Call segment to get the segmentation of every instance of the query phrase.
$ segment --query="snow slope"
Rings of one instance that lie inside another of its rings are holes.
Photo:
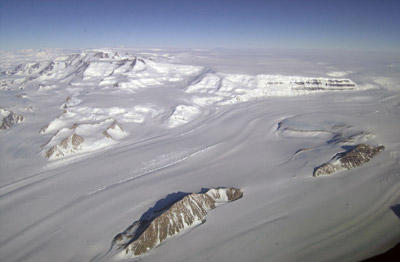
[[[178,196],[207,188],[232,187],[243,189],[243,199],[208,211],[206,222],[165,241],[137,260],[146,261],[358,261],[386,250],[400,241],[400,219],[390,208],[400,203],[400,167],[399,163],[400,95],[399,77],[400,57],[371,54],[338,55],[261,53],[257,54],[225,51],[183,50],[131,50],[122,48],[73,52],[60,50],[28,51],[13,54],[1,52],[0,104],[3,119],[12,112],[24,120],[0,132],[0,257],[5,261],[120,261],[133,259],[116,256],[116,250],[111,248],[114,237],[164,202],[176,201]],[[386,149],[359,166],[321,177],[313,177],[314,169],[362,142],[375,147],[382,145]]]

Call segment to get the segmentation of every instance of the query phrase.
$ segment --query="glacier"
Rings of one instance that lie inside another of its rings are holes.
[[[320,51],[139,49],[121,47],[78,50],[49,49],[18,52],[0,52],[0,109],[3,127],[0,132],[0,257],[5,261],[155,261],[359,261],[388,250],[400,241],[400,218],[392,211],[400,202],[399,130],[400,126],[400,57],[394,54],[376,53],[324,53]],[[240,200],[207,210],[207,223],[186,228],[182,233],[172,236],[139,257],[122,255],[113,239],[135,221],[171,198],[178,201],[179,192],[198,192],[202,188],[217,188],[221,186],[240,188],[245,194]],[[326,176],[314,176],[315,168],[338,160],[359,145],[385,149],[366,161]]]

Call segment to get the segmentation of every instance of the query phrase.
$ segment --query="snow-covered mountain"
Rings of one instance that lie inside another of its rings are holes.
[[[0,51],[0,211],[0,257],[5,261],[208,261],[300,261],[358,261],[386,250],[400,241],[400,219],[391,208],[400,204],[399,138],[400,120],[399,58],[383,56],[371,59],[354,56],[308,56],[301,54],[269,54],[220,50],[139,50],[117,48],[97,50],[47,50],[10,53]],[[241,200],[215,207],[218,203],[233,200],[229,195],[234,188],[240,188],[234,199],[244,193]]]
[[[25,97],[46,97],[56,94],[66,97],[64,102],[59,105],[60,114],[40,129],[40,133],[52,136],[42,147],[44,156],[48,159],[57,159],[78,154],[96,151],[114,145],[123,138],[131,139],[128,132],[123,132],[124,126],[151,121],[166,128],[174,128],[194,121],[211,110],[215,111],[220,107],[270,96],[290,96],[303,95],[327,91],[346,91],[359,89],[353,81],[346,79],[296,77],[277,75],[252,75],[217,73],[204,66],[181,65],[155,61],[153,59],[126,54],[121,56],[118,52],[89,51],[58,57],[48,62],[24,63],[19,64],[14,68],[5,72],[3,83],[7,90],[22,90],[31,94]],[[148,102],[131,107],[121,106],[117,103],[102,103],[104,99],[116,101],[122,96],[139,97],[145,95],[159,101]],[[110,121],[118,124],[113,137],[107,132]],[[68,143],[74,137],[79,137],[79,146],[73,146]],[[101,103],[97,104],[84,105],[85,100],[90,99]],[[164,102],[164,94],[160,94],[160,88],[168,90]],[[175,99],[168,99],[169,95]]]

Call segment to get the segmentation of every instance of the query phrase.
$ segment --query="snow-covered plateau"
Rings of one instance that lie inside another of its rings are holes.
[[[400,203],[400,55],[383,53],[258,50],[182,50],[106,48],[95,50],[29,50],[0,53],[0,261],[7,261],[324,261],[359,261],[388,250],[400,241],[400,218],[395,209]]]

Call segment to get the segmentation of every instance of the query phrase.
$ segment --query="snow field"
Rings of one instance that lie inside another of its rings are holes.
[[[336,72],[350,72],[351,79],[325,78],[327,72],[332,72],[330,61],[272,59],[283,71],[296,73],[284,75],[273,74],[260,65],[262,70],[249,73],[247,65],[262,63],[270,65],[269,60],[254,62],[254,58],[244,58],[233,64],[234,54],[215,57],[214,53],[172,53],[164,56],[162,51],[122,55],[111,50],[97,50],[65,55],[61,51],[19,54],[1,59],[1,85],[0,98],[1,108],[24,116],[24,121],[0,133],[0,246],[0,256],[5,261],[122,261],[110,247],[114,237],[140,218],[159,201],[174,193],[200,192],[204,188],[230,186],[243,189],[245,194],[242,199],[209,211],[206,222],[164,242],[139,261],[263,261],[266,257],[270,261],[359,261],[388,249],[400,240],[400,219],[390,208],[400,203],[400,144],[398,137],[400,109],[396,74],[376,72],[386,78],[378,84],[370,66],[363,72],[364,63],[334,67]],[[340,153],[360,143],[385,146],[385,150],[363,165],[322,177],[313,177],[314,168],[336,157]],[[46,158],[46,152],[53,148],[64,156]],[[56,64],[43,75],[38,74],[52,62]],[[27,64],[13,73],[18,63]],[[189,65],[178,64],[184,57]],[[373,89],[364,90],[364,85],[372,85]],[[38,90],[40,85],[52,87]],[[40,63],[39,69],[29,69]],[[213,61],[214,66],[203,61]],[[3,110],[2,117],[9,113]],[[58,68],[57,63],[66,65]]]

